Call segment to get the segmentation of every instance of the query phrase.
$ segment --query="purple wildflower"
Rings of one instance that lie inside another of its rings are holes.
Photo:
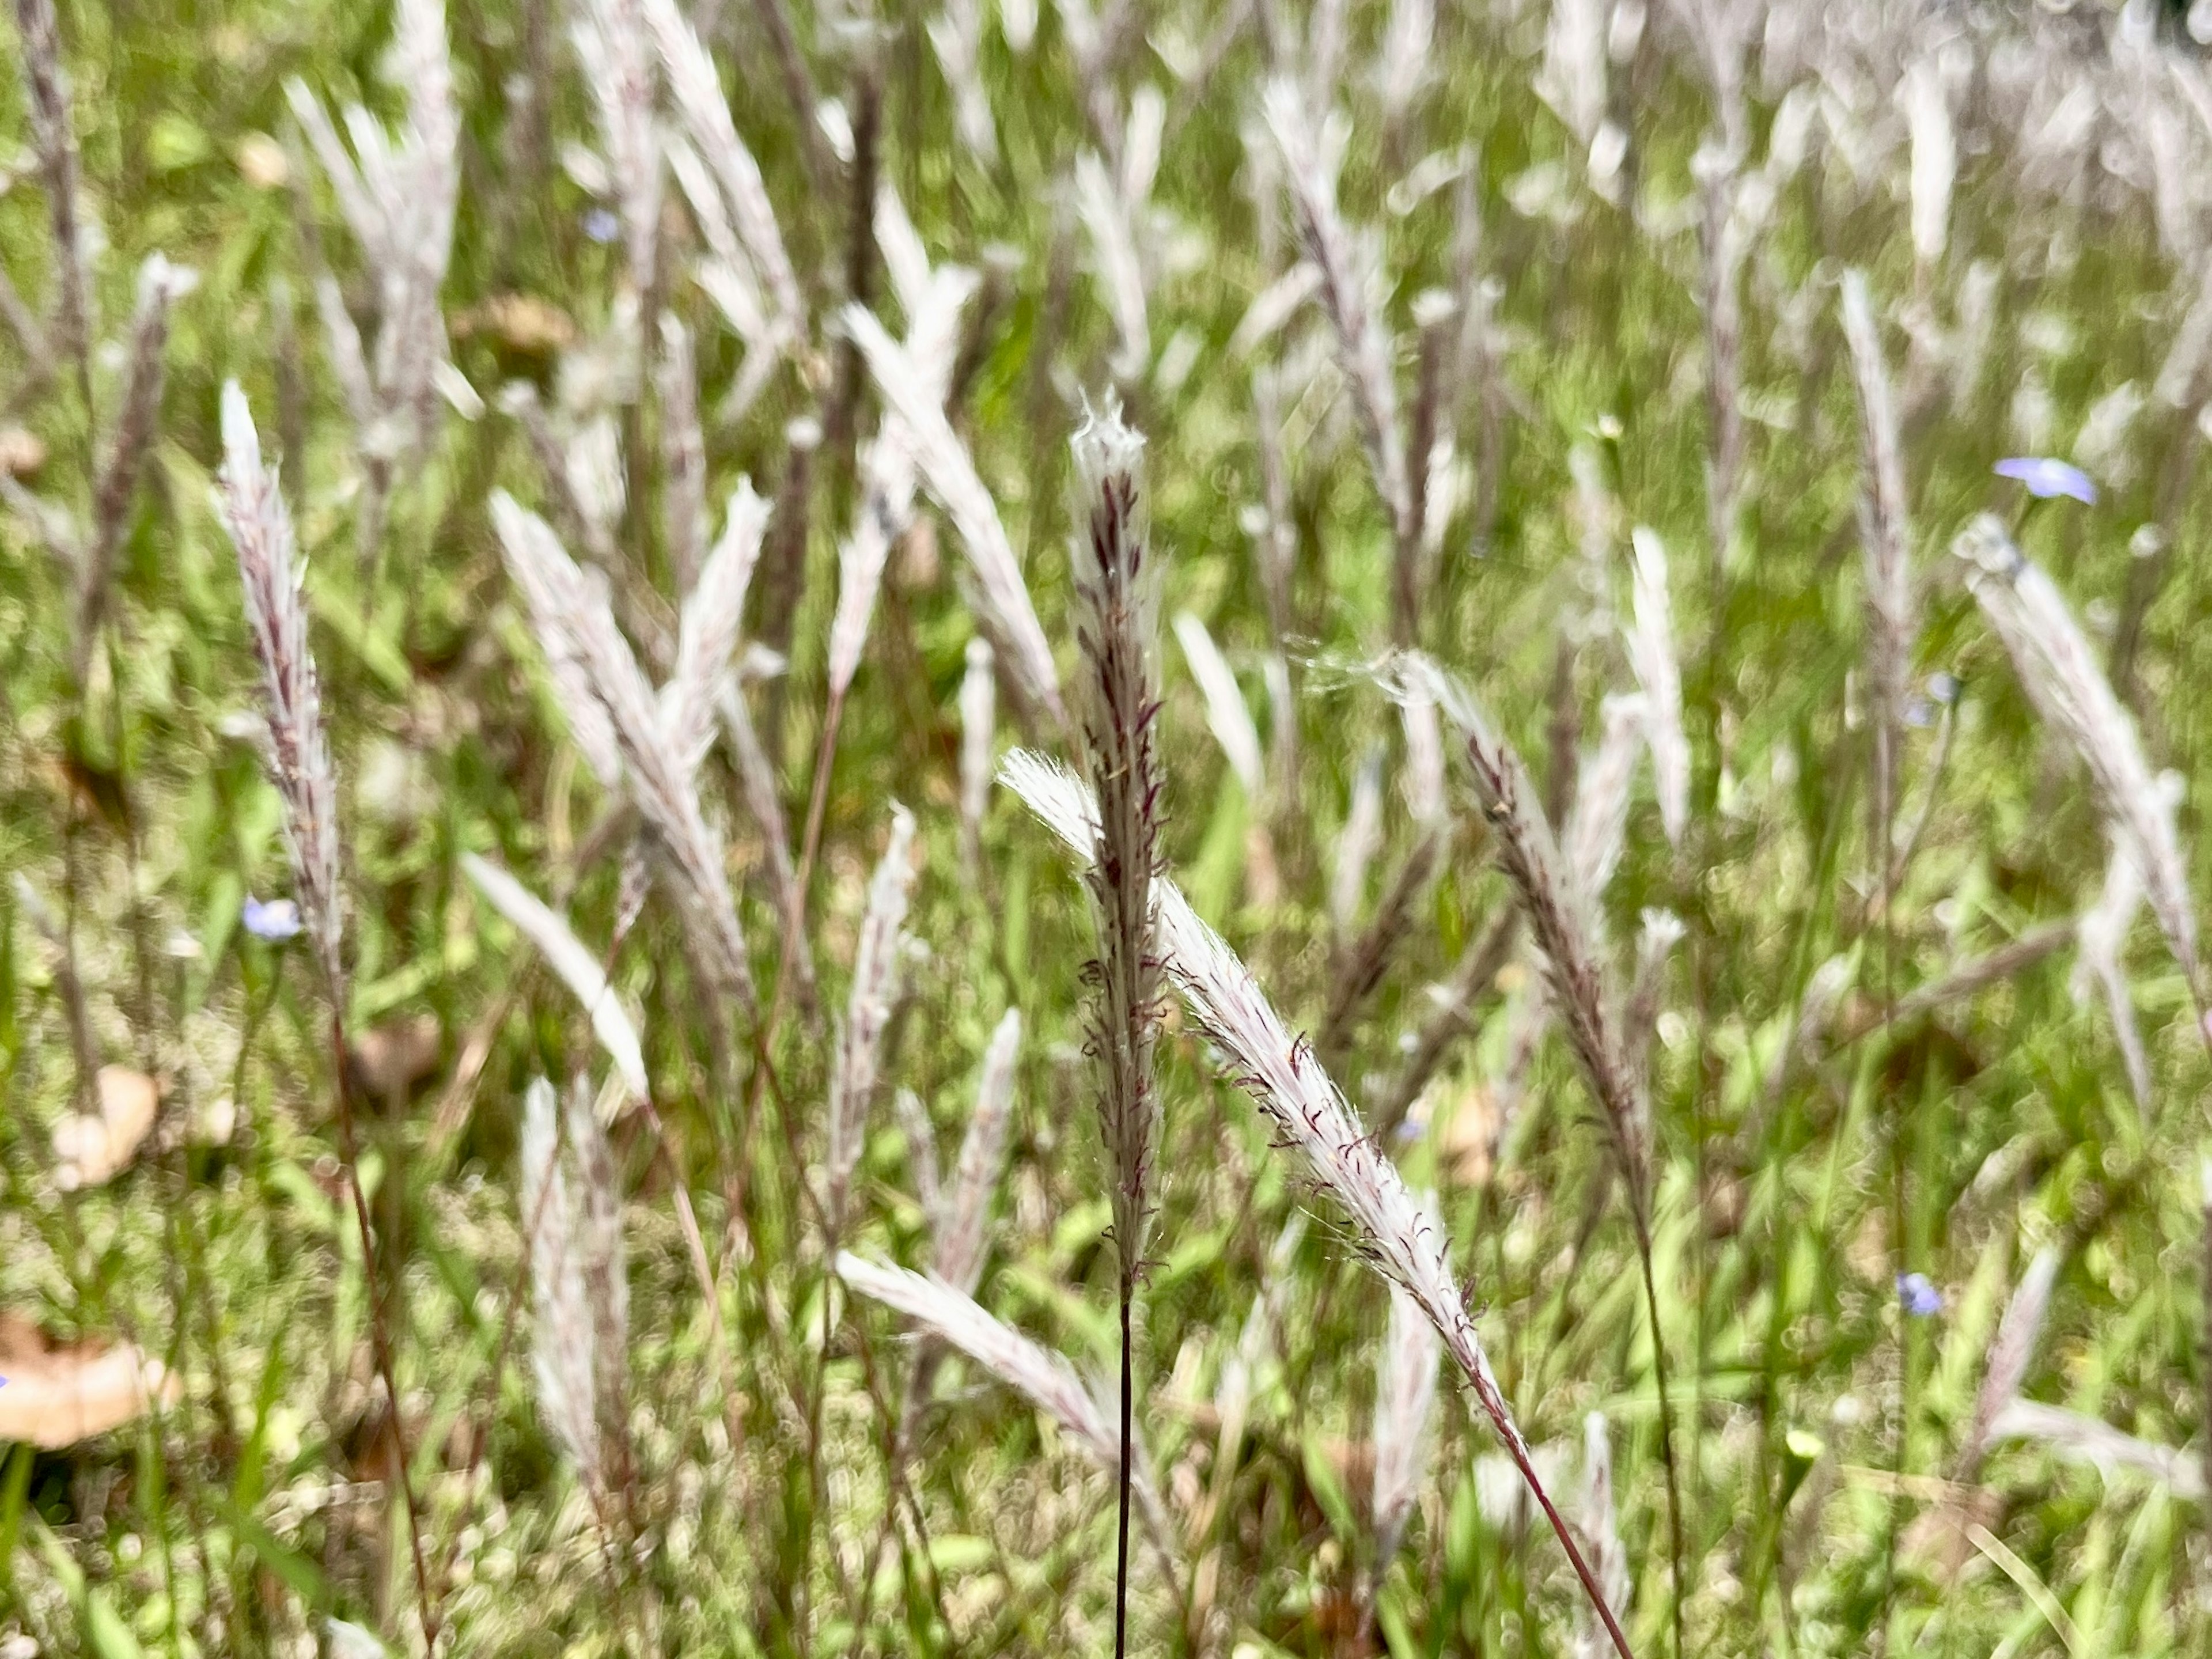
[[[1899,1273],[1897,1279],[1897,1286],[1900,1304],[1908,1316],[1924,1318],[1939,1314],[1943,1305],[1942,1296],[1925,1274],[1917,1272]]]
[[[301,927],[301,914],[295,902],[287,897],[264,902],[248,895],[242,906],[241,921],[247,932],[258,939],[276,943],[297,936]]]
[[[595,207],[586,212],[582,218],[582,229],[586,237],[593,242],[603,245],[612,243],[621,233],[620,222],[613,212],[603,207]]]
[[[2087,505],[2094,505],[2098,498],[2096,484],[2083,471],[2068,462],[2053,458],[2015,457],[1998,461],[1994,469],[1995,474],[2022,483],[2038,500],[2065,495]]]

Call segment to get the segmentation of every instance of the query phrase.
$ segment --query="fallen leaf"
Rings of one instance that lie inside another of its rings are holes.
[[[48,453],[46,444],[35,434],[21,426],[10,425],[0,428],[0,471],[18,478],[36,473],[45,463]]]
[[[88,1338],[73,1343],[58,1343],[36,1324],[18,1316],[0,1313],[0,1441],[26,1443],[42,1450],[58,1450],[118,1427],[144,1413],[156,1396],[166,1404],[179,1397],[179,1385],[158,1362],[143,1357],[133,1345]]]
[[[246,133],[234,147],[234,158],[240,174],[252,187],[265,191],[281,188],[289,181],[290,171],[288,156],[282,144],[265,132],[256,131]]]
[[[1496,1097],[1489,1087],[1477,1083],[1465,1090],[1443,1121],[1437,1139],[1439,1163],[1455,1182],[1471,1188],[1482,1185],[1489,1176],[1500,1125]]]
[[[128,1067],[111,1065],[101,1067],[97,1077],[98,1111],[68,1115],[53,1129],[52,1139],[57,1159],[55,1182],[64,1192],[105,1183],[128,1164],[154,1124],[161,1092],[154,1079]]]
[[[492,295],[454,318],[453,332],[457,339],[485,333],[510,350],[526,356],[551,356],[572,345],[576,336],[574,322],[561,308],[539,296],[507,291]]]
[[[351,1060],[362,1093],[379,1099],[405,1094],[438,1071],[442,1039],[441,1029],[435,1016],[425,1013],[393,1019],[365,1032],[350,1045]]]

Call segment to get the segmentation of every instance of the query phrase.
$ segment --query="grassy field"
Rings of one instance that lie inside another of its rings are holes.
[[[2212,7],[1686,0],[945,0],[943,10],[774,0],[16,0],[0,187],[0,1654],[1106,1654],[1182,1656],[2166,1654],[2212,1644],[2207,1499],[2212,1044],[2191,889],[2211,744],[2199,450],[2212,426]]]

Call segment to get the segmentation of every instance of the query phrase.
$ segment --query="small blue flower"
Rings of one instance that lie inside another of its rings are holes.
[[[1899,1273],[1896,1283],[1900,1304],[1905,1314],[1914,1317],[1930,1317],[1941,1312],[1943,1304],[1942,1297],[1925,1274],[1917,1272]]]
[[[1903,713],[1904,722],[1910,727],[1923,728],[1930,726],[1934,720],[1933,704],[1926,697],[1914,696],[1907,700]]]
[[[279,942],[293,938],[301,932],[301,921],[296,903],[289,897],[264,902],[248,896],[242,907],[241,921],[248,933],[266,941]]]
[[[1929,677],[1926,684],[1928,696],[1938,704],[1948,706],[1955,703],[1961,689],[1961,684],[1955,676],[1945,672],[1938,671]]]
[[[2038,500],[2065,495],[2087,505],[2094,505],[2099,496],[2094,482],[2080,468],[2056,458],[2015,457],[1998,461],[1994,469],[1995,474],[2022,483]]]
[[[593,242],[604,245],[613,242],[621,233],[620,222],[614,213],[603,207],[594,207],[585,214],[582,222],[583,233]]]

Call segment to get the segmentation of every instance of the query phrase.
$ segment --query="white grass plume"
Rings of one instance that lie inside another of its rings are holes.
[[[1193,612],[1182,611],[1175,617],[1172,626],[1201,694],[1208,724],[1249,801],[1259,801],[1265,789],[1265,766],[1260,737],[1234,673],[1203,623]]]
[[[743,930],[729,883],[719,838],[704,818],[690,760],[667,732],[658,701],[612,616],[604,583],[577,570],[548,526],[496,490],[491,502],[511,571],[526,588],[532,581],[544,584],[556,608],[540,634],[554,633],[561,650],[572,659],[588,696],[602,709],[626,786],[690,902],[679,907],[718,976],[750,1006],[754,990]]]
[[[577,641],[582,610],[589,601],[586,580],[561,545],[557,536],[542,519],[521,507],[503,490],[492,492],[490,510],[509,574],[521,592],[537,638],[559,696],[560,710],[572,737],[603,788],[619,788],[624,769],[611,721],[592,691]]]
[[[916,449],[905,422],[893,411],[862,449],[859,459],[860,493],[854,525],[839,546],[839,589],[830,635],[827,672],[831,696],[842,696],[857,672],[890,550],[911,525],[916,487]],[[909,319],[905,349],[918,382],[917,395],[932,408],[942,411],[957,355],[959,316],[976,285],[973,273],[951,266],[930,273],[926,267],[898,283]],[[884,222],[881,204],[897,199],[887,192],[879,198],[878,224]]]
[[[971,637],[966,647],[964,672],[957,699],[961,729],[959,795],[963,856],[972,871],[980,871],[981,856],[981,830],[987,809],[995,756],[995,684],[993,653],[989,642],[979,635]]]
[[[1297,312],[1320,292],[1323,278],[1321,268],[1310,260],[1301,259],[1252,299],[1232,335],[1229,347],[1230,355],[1241,359],[1251,356],[1259,348],[1279,333]]]
[[[1916,258],[1923,267],[1932,267],[1941,259],[1947,246],[1952,195],[1957,168],[1957,145],[1942,71],[1932,56],[1923,56],[1909,67],[1897,94],[1906,115],[1910,140],[1911,235]]]
[[[599,1040],[635,1099],[647,1099],[649,1090],[639,1035],[622,1002],[606,980],[592,951],[574,933],[564,918],[544,904],[511,874],[474,853],[461,854],[461,867],[488,901],[540,951],[556,974],[584,1006]]]
[[[2057,588],[2044,571],[2021,554],[1994,516],[1983,514],[1960,533],[1951,550],[1966,568],[1967,583],[2008,652],[2024,689],[2039,713],[2072,746],[2090,774],[2112,842],[2136,860],[2154,914],[2199,1002],[2203,994],[2192,900],[2172,806],[2146,762],[2132,718],[2119,702]]]
[[[225,458],[217,482],[216,503],[235,550],[248,620],[263,673],[268,766],[284,810],[284,823],[302,916],[331,994],[341,1006],[344,1002],[341,941],[343,924],[336,783],[324,726],[318,676],[311,649],[300,556],[289,514],[274,470],[264,466],[247,400],[234,380],[222,393],[222,424]]]
[[[197,286],[197,274],[156,252],[148,256],[140,268],[120,404],[101,453],[94,496],[92,532],[80,578],[79,670],[110,596],[113,560],[129,524],[129,512],[142,471],[157,434],[164,384],[170,307]]]
[[[1379,50],[1376,69],[1376,88],[1386,119],[1393,124],[1401,121],[1431,76],[1435,21],[1435,0],[1393,0]]]
[[[955,129],[964,149],[986,167],[994,165],[998,157],[997,137],[991,104],[981,66],[984,20],[984,0],[945,0],[944,9],[928,22],[927,33],[953,97]]]
[[[1607,1601],[1617,1615],[1626,1613],[1632,1587],[1627,1553],[1620,1534],[1609,1425],[1602,1411],[1591,1411],[1584,1419],[1583,1528],[1591,1547],[1593,1565],[1604,1589]],[[1576,1645],[1577,1659],[1600,1659],[1607,1644],[1603,1635],[1580,1620]]]
[[[1098,807],[1093,815],[1097,835],[1085,876],[1097,951],[1088,974],[1095,994],[1088,1012],[1089,1050],[1097,1063],[1097,1097],[1108,1166],[1125,1331],[1131,1291],[1141,1270],[1152,1211],[1160,1106],[1153,1060],[1159,1020],[1155,890],[1159,866],[1161,768],[1157,747],[1156,566],[1146,542],[1140,476],[1143,441],[1111,406],[1086,420],[1072,441],[1080,525],[1072,546],[1079,638],[1079,731],[1084,762]]]
[[[1662,826],[1669,844],[1678,847],[1687,825],[1692,757],[1683,727],[1681,680],[1674,637],[1666,552],[1656,532],[1640,525],[1632,532],[1633,625],[1626,638],[1631,664],[1645,696],[1644,714]]]
[[[1445,759],[1439,719],[1434,701],[1418,687],[1409,687],[1399,707],[1407,753],[1402,786],[1407,808],[1416,824],[1431,830],[1442,827],[1449,818]]]
[[[627,1279],[611,1155],[591,1109],[589,1091],[580,1080],[563,1112],[552,1083],[540,1077],[526,1091],[520,1156],[521,1208],[533,1310],[533,1364],[540,1407],[548,1426],[596,1494],[607,1490],[606,1448],[622,1433],[617,1415],[629,1335]],[[565,1121],[571,1156],[562,1156],[562,1134]]]
[[[454,95],[442,0],[399,0],[390,65],[408,104],[405,121],[397,140],[358,104],[344,111],[351,151],[341,142],[321,104],[297,79],[287,83],[288,98],[325,172],[376,284],[376,337],[373,356],[364,358],[350,319],[332,288],[324,308],[335,353],[358,364],[356,391],[370,394],[355,410],[359,445],[371,459],[386,463],[421,448],[435,405],[432,375],[447,349],[440,294],[449,261],[460,179],[459,110]]]
[[[663,188],[662,154],[655,109],[659,76],[653,44],[645,27],[641,0],[584,0],[572,9],[570,37],[592,100],[615,191],[632,282],[641,294],[653,288]]]
[[[1019,1010],[1009,1008],[995,1029],[984,1055],[973,1109],[935,1231],[933,1272],[956,1289],[971,1295],[981,1278],[988,1249],[987,1230],[990,1207],[1004,1168],[1022,1025]]]
[[[526,1091],[520,1143],[521,1203],[533,1312],[532,1357],[540,1410],[554,1436],[592,1488],[599,1486],[602,1470],[595,1402],[595,1340],[586,1297],[580,1262],[573,1248],[574,1215],[567,1177],[560,1158],[556,1091],[550,1082],[538,1078]]]
[[[676,315],[665,312],[660,318],[661,350],[656,368],[663,474],[662,518],[669,561],[680,587],[688,591],[696,585],[708,538],[704,435],[700,422],[696,362],[690,332]]]
[[[1128,210],[1104,161],[1088,150],[1078,157],[1074,169],[1074,195],[1077,210],[1091,242],[1094,267],[1109,314],[1113,316],[1120,343],[1111,367],[1116,379],[1127,385],[1141,378],[1151,357],[1146,281]]]
[[[1844,331],[1853,364],[1864,437],[1865,504],[1864,561],[1869,624],[1868,675],[1875,694],[1877,742],[1877,813],[1890,811],[1896,794],[1897,747],[1917,624],[1909,557],[1910,531],[1898,416],[1869,289],[1863,271],[1846,270],[1840,284]]]
[[[768,306],[767,331],[779,349],[787,350],[804,342],[806,333],[805,301],[757,163],[737,131],[711,57],[673,0],[642,0],[647,23],[660,52],[671,93],[692,143],[720,190],[732,225]]]
[[[1379,1364],[1371,1434],[1373,1455],[1370,1505],[1376,1553],[1375,1572],[1377,1579],[1396,1552],[1429,1469],[1440,1344],[1435,1327],[1410,1296],[1392,1285],[1387,1330]]]
[[[842,313],[845,326],[862,351],[888,407],[902,422],[924,483],[958,530],[995,629],[1012,656],[1016,678],[1034,704],[1063,729],[1067,722],[1051,651],[1036,617],[1026,584],[992,497],[911,357],[865,308],[848,305]]]
[[[713,743],[718,697],[737,647],[746,598],[772,510],[770,503],[754,491],[749,480],[741,480],[726,503],[724,532],[702,567],[680,613],[676,656],[670,677],[658,696],[659,717],[671,747],[687,773],[695,772]]]
[[[2091,1464],[2108,1477],[2118,1470],[2139,1474],[2163,1486],[2181,1502],[2201,1502],[2206,1492],[2205,1474],[2199,1462],[2186,1452],[2129,1435],[2100,1419],[2076,1411],[2014,1397],[1998,1413],[1990,1432],[1992,1440],[2030,1440],[2043,1445],[2065,1461]]]
[[[944,1225],[942,1179],[933,1125],[927,1107],[913,1090],[902,1087],[893,1092],[893,1114],[906,1143],[907,1158],[917,1199],[934,1237],[940,1235]]]
[[[1536,1474],[1528,1449],[1494,1376],[1446,1255],[1440,1231],[1423,1213],[1397,1169],[1375,1144],[1303,1038],[1292,1035],[1241,961],[1200,917],[1171,880],[1155,883],[1159,950],[1164,969],[1204,1034],[1222,1054],[1231,1072],[1282,1136],[1281,1145],[1299,1153],[1314,1181],[1349,1218],[1355,1247],[1382,1276],[1408,1294],[1425,1314],[1548,1517],[1589,1594],[1598,1595],[1595,1579]],[[1046,758],[1018,750],[1002,763],[1000,777],[1081,860],[1091,858],[1097,838],[1096,807],[1080,781]]]
[[[1413,528],[1414,509],[1393,365],[1395,342],[1372,302],[1372,258],[1364,252],[1337,205],[1336,184],[1347,134],[1336,117],[1317,125],[1293,82],[1279,78],[1268,83],[1262,110],[1283,159],[1297,220],[1309,257],[1322,272],[1320,295],[1336,331],[1344,371],[1352,387],[1375,480],[1396,536],[1403,542]]]
[[[971,1298],[940,1279],[871,1261],[847,1251],[836,1256],[836,1274],[848,1286],[909,1318],[1019,1393],[1046,1414],[1110,1476],[1119,1469],[1121,1449],[1113,1409],[1096,1398],[1066,1360],[1000,1322]],[[1139,1447],[1133,1481],[1161,1571],[1171,1584],[1180,1577],[1173,1528]]]
[[[1609,695],[1602,704],[1602,730],[1599,746],[1582,757],[1574,794],[1561,838],[1561,852],[1594,927],[1601,915],[1601,903],[1624,853],[1636,762],[1645,738],[1650,719],[1648,696],[1641,693]]]
[[[1626,1067],[1609,980],[1587,898],[1559,851],[1519,755],[1497,732],[1468,689],[1425,659],[1408,657],[1407,678],[1425,678],[1444,715],[1457,728],[1468,760],[1477,799],[1491,826],[1499,864],[1520,895],[1534,942],[1542,952],[1553,1006],[1621,1157],[1639,1231],[1647,1224],[1648,1173],[1641,1087]]]
[[[1969,1431],[1960,1456],[1957,1480],[1972,1481],[2005,1409],[2015,1401],[2035,1355],[2061,1262],[2060,1252],[2055,1245],[2045,1245],[2034,1255],[2008,1303],[1990,1346]]]
[[[2093,981],[2104,994],[2137,1108],[2147,1114],[2150,1108],[2152,1079],[2121,955],[2142,902],[2144,889],[2141,871],[2130,851],[2123,845],[2112,849],[2099,901],[2081,915],[2076,922],[2077,959],[2069,979],[2069,991],[2077,1006],[2086,1001]],[[2167,782],[2179,783],[2174,774],[2160,776],[2161,793],[2178,805],[2178,790],[2163,787]]]
[[[833,1227],[842,1222],[850,1179],[863,1146],[866,1115],[880,1076],[883,1042],[896,1000],[904,926],[915,873],[912,851],[916,823],[910,811],[894,800],[889,841],[869,884],[867,903],[860,923],[846,1013],[837,1032],[829,1091],[827,1164],[829,1204]]]
[[[1369,868],[1382,842],[1382,771],[1384,757],[1381,744],[1370,745],[1355,773],[1346,820],[1337,837],[1328,900],[1332,923],[1340,936],[1348,934],[1362,908]]]
[[[878,179],[872,220],[877,250],[890,283],[891,290],[911,329],[915,314],[927,294],[933,276],[933,267],[924,244],[896,189],[890,179]]]

